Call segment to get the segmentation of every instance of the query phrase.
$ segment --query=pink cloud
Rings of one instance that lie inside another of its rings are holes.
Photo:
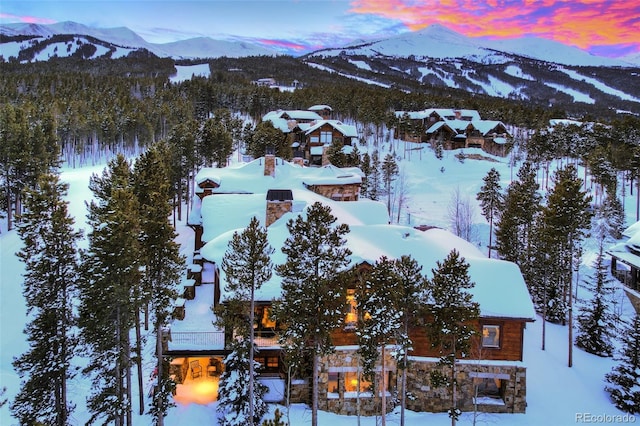
[[[409,30],[416,31],[434,23],[439,23],[468,36],[476,37],[511,38],[526,35],[551,39],[588,50],[598,45],[602,53],[602,46],[634,45],[636,50],[640,50],[638,35],[640,31],[640,2],[633,0],[581,0],[577,1],[563,0],[489,0],[485,2],[478,2],[474,0],[443,0],[439,1],[399,0],[354,0],[351,4],[351,12],[378,16],[401,21]]]
[[[52,24],[57,22],[56,20],[45,18],[30,16],[19,16],[11,14],[4,13],[0,13],[0,19],[16,22],[30,23],[33,24]]]

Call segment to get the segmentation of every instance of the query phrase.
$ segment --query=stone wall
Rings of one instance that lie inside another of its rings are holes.
[[[381,413],[381,397],[373,398],[370,392],[362,392],[359,398],[356,392],[345,392],[345,373],[353,373],[362,372],[362,367],[355,347],[338,347],[334,353],[322,358],[319,379],[319,409],[345,415],[355,415],[359,413],[364,416],[371,416]],[[385,353],[385,372],[392,377],[389,384],[393,388],[395,388],[395,380],[396,364],[388,349]],[[338,392],[328,393],[329,373],[338,373]],[[387,412],[393,411],[394,403],[393,392],[387,392]],[[376,370],[379,374],[381,370],[381,365],[379,361]]]
[[[496,398],[492,400],[486,399],[478,401],[487,403],[479,403],[477,411],[497,413],[524,413],[526,409],[526,367],[512,363],[507,363],[500,365],[494,362],[484,364],[480,361],[469,361],[457,365],[458,397],[458,408],[463,411],[473,411],[475,390],[474,379],[500,379],[502,387],[502,400]],[[447,388],[432,388],[430,384],[430,375],[432,371],[442,368],[437,365],[437,360],[430,360],[426,361],[411,361],[410,367],[407,371],[407,391],[410,396],[407,403],[407,408],[415,411],[438,412],[443,412],[448,410],[450,406],[450,395]]]
[[[475,361],[462,361],[457,365],[458,397],[457,407],[463,411],[474,411],[475,394],[477,381],[488,380],[500,382],[500,394],[489,397],[479,398],[477,408],[478,412],[499,413],[524,413],[526,409],[526,368],[517,362]],[[345,373],[362,371],[355,347],[338,347],[334,353],[322,359],[319,380],[319,409],[345,415],[358,415],[368,416],[381,414],[381,398],[373,398],[370,393],[361,394],[359,399],[353,392],[345,392]],[[432,388],[430,377],[432,371],[440,369],[435,358],[412,359],[407,372],[407,409],[420,412],[446,412],[450,407],[450,393],[446,387]],[[385,371],[390,371],[390,382],[391,392],[387,392],[387,413],[392,410],[396,401],[394,397],[400,387],[403,370],[396,371],[395,362],[390,355],[390,351],[386,351]],[[329,392],[329,373],[338,373],[338,392]],[[381,371],[379,363],[376,371]]]
[[[356,184],[330,185],[310,185],[306,188],[316,193],[327,198],[339,201],[356,201],[359,199],[360,189],[360,183]]]

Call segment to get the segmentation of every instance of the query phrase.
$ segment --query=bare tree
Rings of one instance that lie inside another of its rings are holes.
[[[462,195],[459,187],[457,187],[451,197],[448,207],[448,217],[451,227],[451,232],[460,237],[470,242],[474,236],[472,226],[475,216],[475,210],[472,205],[468,195]]]
[[[408,180],[405,168],[401,166],[399,173],[398,178],[394,187],[394,204],[397,205],[396,222],[399,223],[402,210],[405,207],[409,200]]]

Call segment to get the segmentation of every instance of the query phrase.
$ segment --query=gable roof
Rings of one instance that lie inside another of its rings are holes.
[[[346,137],[358,137],[356,126],[346,124],[338,120],[319,120],[314,122],[308,123],[301,123],[299,126],[302,131],[307,135],[311,133],[325,125],[329,125],[335,129]]]

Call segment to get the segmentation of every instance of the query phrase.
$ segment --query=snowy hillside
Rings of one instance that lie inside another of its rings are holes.
[[[44,39],[39,38],[23,41],[16,41],[0,44],[0,53],[6,60],[12,57],[19,58],[21,52],[25,53],[29,50],[33,50],[33,56],[30,57],[32,61],[46,61],[54,57],[62,57],[79,56],[85,59],[93,59],[101,57],[108,57],[115,59],[126,56],[136,49],[121,47],[82,36],[52,37],[51,36]]]

